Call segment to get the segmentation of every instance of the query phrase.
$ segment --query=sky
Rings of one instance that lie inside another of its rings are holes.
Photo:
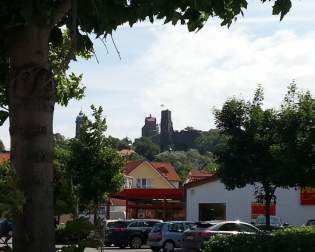
[[[213,113],[213,108],[220,108],[227,98],[234,96],[248,100],[252,98],[256,88],[260,83],[264,89],[266,107],[279,107],[288,86],[294,79],[299,89],[310,90],[314,96],[315,90],[315,31],[314,0],[293,0],[293,6],[289,14],[280,22],[278,16],[272,16],[271,4],[262,4],[256,0],[249,0],[249,6],[244,16],[239,18],[230,28],[220,26],[219,19],[210,19],[203,29],[196,33],[189,33],[185,26],[162,25],[160,22],[153,24],[142,22],[131,28],[125,24],[113,33],[113,38],[121,56],[120,59],[110,38],[106,42],[108,53],[101,41],[95,39],[95,51],[98,61],[94,58],[88,61],[81,60],[71,63],[70,72],[83,73],[83,82],[87,88],[85,97],[79,101],[71,101],[67,107],[56,106],[54,118],[54,133],[60,133],[68,138],[75,137],[75,118],[81,110],[89,116],[91,112],[90,105],[102,106],[107,120],[108,129],[107,134],[120,138],[127,137],[133,139],[141,136],[141,128],[144,124],[145,117],[151,114],[159,121],[162,108],[171,110],[174,129],[179,130],[189,126],[202,130],[208,130],[215,127]],[[9,150],[10,143],[7,121],[0,129],[0,138]]]

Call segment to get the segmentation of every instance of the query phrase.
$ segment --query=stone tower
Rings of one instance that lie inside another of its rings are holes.
[[[158,126],[156,122],[156,118],[151,116],[151,113],[148,118],[147,116],[145,119],[145,124],[142,128],[142,137],[147,137],[149,138],[159,134],[159,131]]]
[[[172,149],[173,145],[173,127],[171,117],[171,111],[169,110],[164,110],[162,111],[161,112],[161,121],[160,128],[161,126],[160,139],[160,145],[161,151],[169,150]]]
[[[82,111],[81,110],[79,114],[76,118],[75,124],[76,122],[76,127],[75,138],[78,138],[80,134],[80,130],[83,120],[84,115]]]

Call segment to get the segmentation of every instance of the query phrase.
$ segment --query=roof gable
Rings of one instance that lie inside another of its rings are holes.
[[[167,180],[170,181],[180,181],[180,179],[174,168],[171,164],[172,163],[164,162],[151,162],[143,160],[139,160],[137,161],[128,161],[124,168],[124,171],[126,175],[130,174],[133,170],[139,166],[144,162],[148,162],[159,174]]]

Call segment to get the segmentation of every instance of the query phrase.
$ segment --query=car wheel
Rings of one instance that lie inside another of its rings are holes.
[[[140,237],[136,236],[132,238],[130,243],[130,247],[133,249],[140,249],[142,245],[142,241]]]
[[[154,252],[159,252],[161,248],[159,247],[151,247],[151,250]]]
[[[127,246],[124,244],[119,244],[118,247],[122,249],[123,249]]]
[[[105,242],[105,244],[103,244],[107,247],[110,247],[111,245],[111,243],[109,242]]]
[[[174,243],[171,241],[166,241],[163,246],[163,248],[164,252],[173,252],[175,248]]]

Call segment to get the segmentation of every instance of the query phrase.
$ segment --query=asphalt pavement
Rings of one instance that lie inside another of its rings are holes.
[[[114,247],[107,247],[102,251],[109,252],[152,252],[152,250],[148,248],[136,249],[132,249],[126,248],[128,249],[123,249],[116,247],[118,248]],[[100,251],[95,249],[89,248],[87,248],[83,251],[86,252],[98,252]]]

